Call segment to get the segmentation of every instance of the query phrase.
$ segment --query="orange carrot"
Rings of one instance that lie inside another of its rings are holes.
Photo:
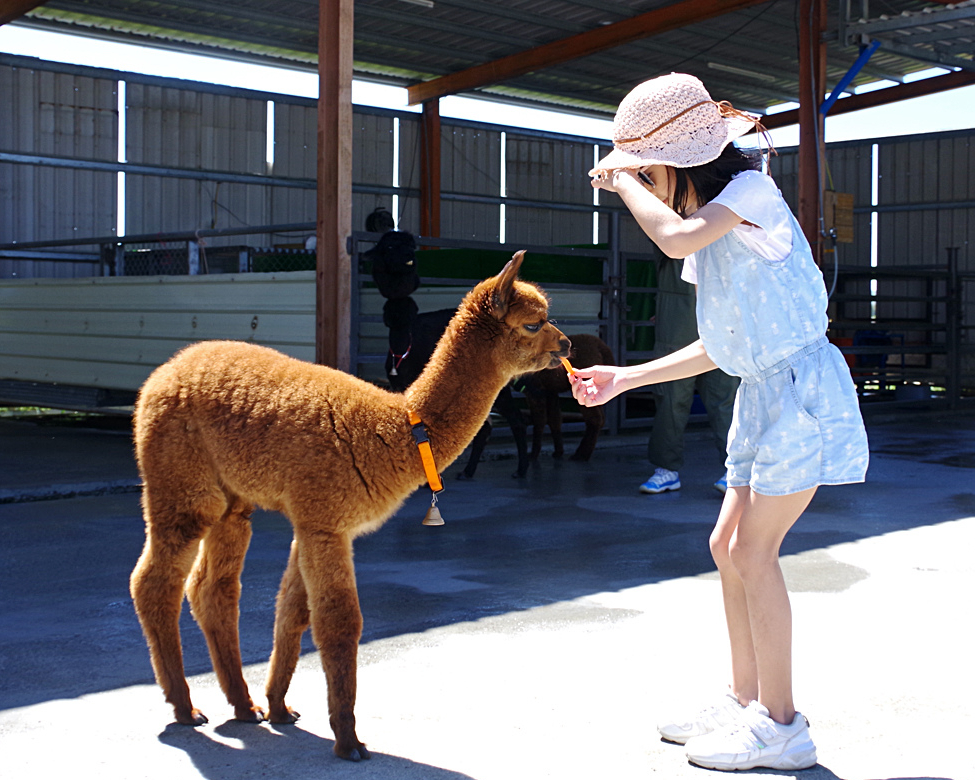
[[[568,359],[564,357],[560,359],[567,372],[570,377],[575,375],[574,370]]]

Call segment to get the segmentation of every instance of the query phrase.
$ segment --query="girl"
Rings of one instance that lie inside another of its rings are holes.
[[[574,397],[585,406],[601,404],[631,388],[685,378],[717,368],[741,378],[728,443],[728,489],[709,543],[721,580],[732,658],[730,691],[719,702],[689,718],[657,727],[664,739],[685,744],[690,762],[714,769],[802,769],[816,764],[816,750],[805,719],[793,704],[791,661],[791,606],[777,557],[784,537],[808,505],[819,485],[863,482],[868,462],[867,442],[851,377],[843,356],[825,338],[827,297],[824,282],[801,230],[771,178],[758,170],[760,162],[730,144],[734,139],[759,126],[757,118],[711,99],[700,80],[685,74],[671,74],[639,84],[622,102],[614,119],[614,150],[591,171],[592,187],[618,193],[644,231],[668,257],[685,258],[682,277],[697,286],[698,341],[665,357],[637,366],[578,369],[572,380]]]

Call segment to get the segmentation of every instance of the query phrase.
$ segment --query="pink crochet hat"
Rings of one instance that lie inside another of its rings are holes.
[[[613,134],[614,150],[596,164],[588,175],[626,168],[642,168],[656,163],[682,168],[701,165],[716,159],[728,143],[753,129],[760,128],[759,117],[734,109],[728,102],[714,102],[700,80],[688,74],[673,73],[640,83],[621,102],[614,119]]]

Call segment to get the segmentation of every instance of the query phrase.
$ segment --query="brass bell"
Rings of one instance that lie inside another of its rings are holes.
[[[444,521],[436,504],[436,497],[434,497],[430,507],[422,521],[422,524],[426,526],[440,526],[444,525]]]

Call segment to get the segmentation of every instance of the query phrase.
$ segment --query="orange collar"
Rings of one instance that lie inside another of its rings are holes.
[[[430,442],[424,425],[420,417],[413,410],[407,410],[414,440],[418,448],[426,477],[431,490],[436,494],[443,491],[443,484],[435,463]]]

